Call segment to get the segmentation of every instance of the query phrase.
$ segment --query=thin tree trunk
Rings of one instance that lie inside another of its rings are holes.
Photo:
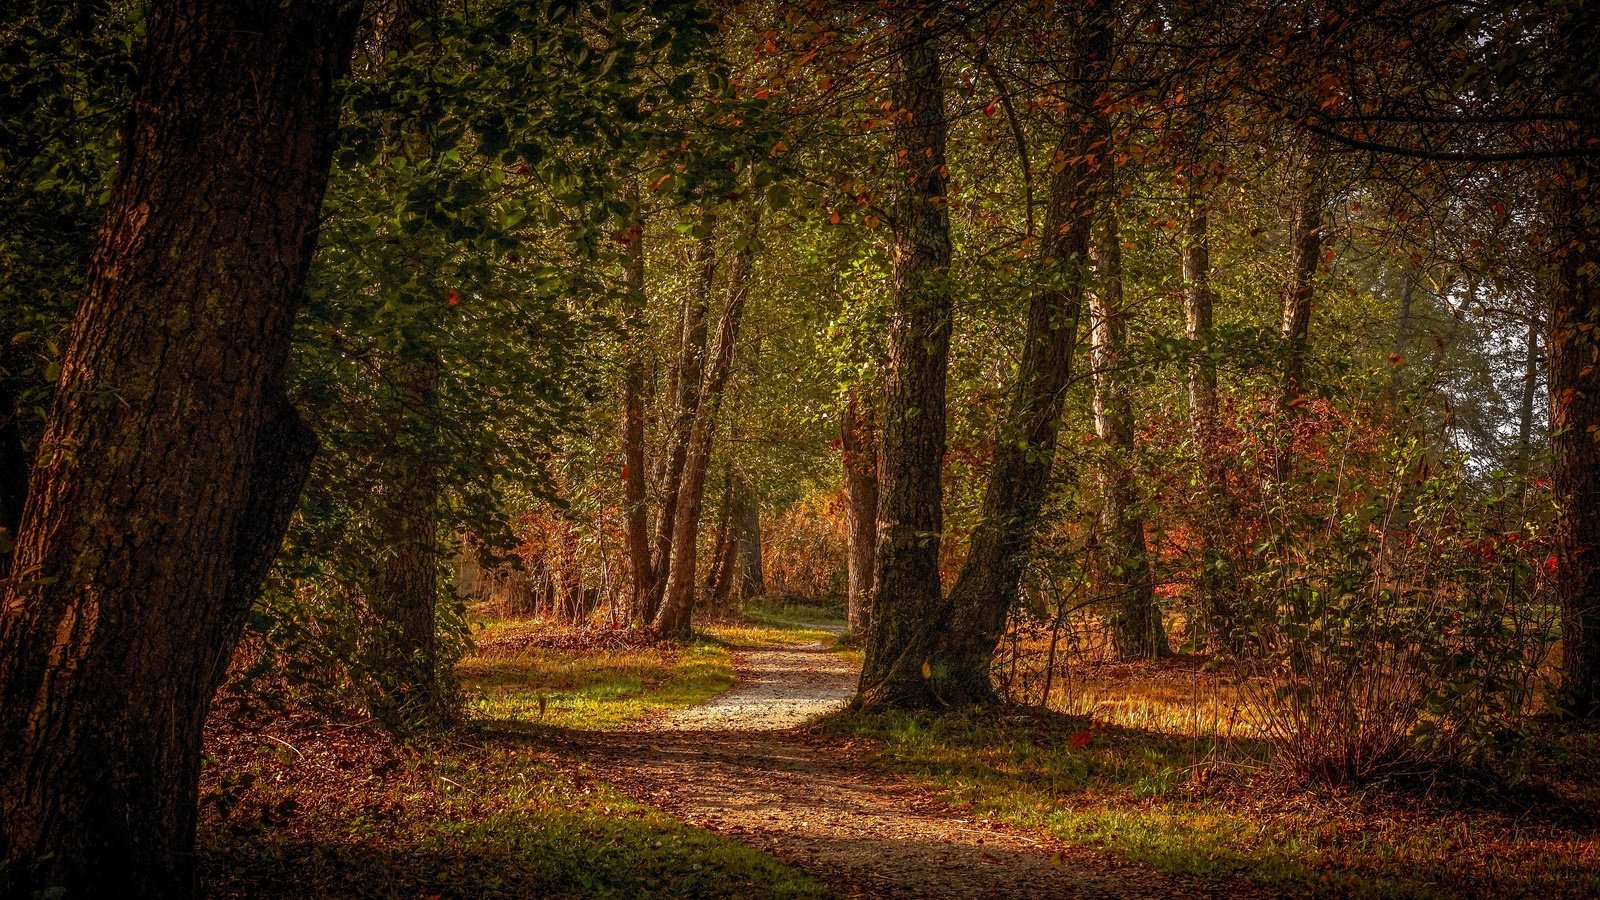
[[[1326,190],[1317,163],[1313,161],[1308,183],[1296,204],[1292,234],[1293,254],[1291,277],[1285,289],[1281,330],[1286,352],[1282,377],[1282,395],[1285,403],[1297,397],[1304,387],[1306,357],[1315,288],[1315,280],[1321,260],[1324,231],[1323,209],[1327,200]]]
[[[630,624],[649,625],[650,598],[654,595],[655,571],[652,564],[649,533],[645,446],[645,373],[641,339],[642,314],[647,304],[645,288],[645,254],[642,210],[637,185],[633,185],[628,193],[635,217],[628,236],[626,279],[629,309],[627,317],[631,339],[624,350],[623,393],[623,422],[625,543],[630,570],[630,592],[626,617]]]
[[[759,220],[759,205],[752,200],[749,238],[736,249],[730,264],[728,297],[700,388],[676,499],[665,594],[654,623],[657,633],[680,640],[689,637],[695,596],[697,557],[696,551],[706,478],[720,402],[735,356],[738,334],[749,289]]]
[[[891,144],[902,176],[895,199],[892,298],[879,481],[878,540],[874,571],[873,623],[855,704],[859,707],[927,707],[938,702],[932,679],[932,656],[947,614],[940,578],[940,536],[943,528],[941,471],[946,442],[946,380],[952,320],[952,297],[946,281],[951,255],[945,152],[947,127],[940,58],[925,20],[937,11],[914,6],[901,12],[895,24],[891,105],[896,117]]]
[[[44,448],[71,448],[44,455],[33,474],[14,562],[25,577],[9,584],[0,607],[0,855],[17,892],[58,887],[69,896],[182,897],[195,893],[193,848],[202,725],[248,612],[280,543],[316,444],[283,393],[293,320],[312,254],[334,135],[333,85],[349,57],[356,19],[351,4],[307,0],[243,0],[215,3],[173,1],[154,6],[122,159],[72,331]]]
[[[1526,480],[1531,470],[1533,458],[1532,443],[1536,397],[1541,358],[1541,346],[1540,335],[1542,323],[1537,311],[1529,310],[1525,350],[1525,368],[1519,408],[1517,458],[1517,471],[1521,478],[1518,489],[1520,495],[1526,486]]]
[[[734,485],[730,540],[735,552],[733,574],[737,582],[735,593],[740,599],[751,599],[765,595],[766,590],[762,560],[762,538],[759,506],[749,483],[738,477]]]
[[[1104,208],[1101,235],[1093,252],[1098,286],[1090,293],[1095,428],[1106,455],[1099,465],[1103,543],[1100,595],[1110,601],[1114,611],[1110,620],[1112,641],[1121,658],[1155,658],[1171,653],[1154,593],[1145,533],[1145,523],[1135,495],[1132,463],[1135,452],[1133,406],[1120,372],[1126,343],[1126,314],[1123,295],[1120,231],[1114,200]]]
[[[1222,549],[1221,529],[1231,520],[1226,488],[1228,467],[1219,445],[1221,435],[1217,369],[1212,353],[1214,310],[1209,278],[1211,270],[1207,200],[1199,190],[1191,189],[1182,263],[1186,334],[1190,344],[1188,383],[1190,436],[1200,468],[1202,500],[1199,507],[1202,520],[1196,524],[1198,569],[1193,583],[1202,626],[1213,649],[1234,647],[1239,618],[1233,580],[1228,574],[1233,563]]]
[[[734,476],[731,463],[725,467],[723,493],[710,558],[713,567],[704,584],[704,592],[714,606],[721,605],[730,595],[737,547],[731,535],[734,499]]]
[[[845,402],[841,417],[842,465],[845,489],[848,551],[847,572],[848,580],[847,625],[849,633],[857,642],[864,642],[871,626],[871,600],[877,532],[876,514],[879,500],[879,489],[877,477],[879,451],[876,418],[869,402],[861,400],[853,391]]]
[[[702,215],[702,233],[695,259],[699,269],[698,291],[685,299],[679,359],[672,375],[675,414],[662,461],[663,468],[660,483],[660,505],[651,565],[653,575],[650,594],[645,609],[645,619],[653,623],[658,615],[671,565],[673,538],[682,481],[701,395],[707,336],[707,309],[715,281],[717,258],[715,250],[716,214],[706,207]]]
[[[1106,153],[1093,147],[1105,130],[1081,125],[1100,120],[1093,103],[1100,94],[1110,51],[1110,3],[1100,2],[1085,10],[1075,55],[1078,70],[1076,106],[1058,141],[1058,158],[1068,161],[1053,176],[1040,257],[1040,281],[1029,304],[1027,335],[1007,417],[997,445],[978,527],[974,531],[966,560],[949,597],[950,617],[941,634],[935,666],[940,700],[951,704],[990,703],[997,699],[989,676],[993,655],[1017,596],[1023,567],[1050,480],[1061,411],[1072,372],[1085,280],[1084,262]]]

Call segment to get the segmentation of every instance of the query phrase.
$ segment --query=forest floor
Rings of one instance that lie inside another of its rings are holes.
[[[572,733],[571,750],[591,760],[595,775],[633,797],[683,821],[764,851],[851,896],[950,898],[983,897],[1176,897],[1249,895],[1241,884],[1169,875],[968,813],[941,802],[924,787],[871,768],[851,747],[802,728],[811,721],[843,708],[855,689],[857,664],[822,642],[791,646],[736,646],[731,649],[739,678],[737,686],[703,705],[651,715],[622,731]]]
[[[735,621],[710,623],[690,645],[657,644],[632,633],[561,629],[526,621],[486,621],[475,629],[476,651],[458,667],[469,715],[460,728],[398,740],[359,720],[341,722],[303,711],[249,716],[224,698],[209,722],[201,798],[201,866],[208,895],[227,897],[629,897],[1028,896],[1600,896],[1600,735],[1574,735],[1543,754],[1564,775],[1511,795],[1371,791],[1315,795],[1273,782],[1263,747],[1239,726],[1237,692],[1199,659],[1176,658],[1160,663],[1081,663],[1052,705],[1073,715],[1018,708],[983,714],[859,716],[842,710],[854,687],[860,651],[833,649],[838,626],[807,610],[756,610]]]

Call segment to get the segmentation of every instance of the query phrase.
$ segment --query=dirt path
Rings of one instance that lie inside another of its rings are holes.
[[[664,715],[627,731],[579,738],[601,778],[680,819],[760,848],[813,875],[847,896],[954,898],[1163,897],[1240,896],[1239,887],[1179,879],[993,823],[969,818],[899,779],[863,770],[836,747],[809,738],[797,726],[845,704],[855,688],[855,670],[844,660],[821,645],[783,648],[749,648],[734,652],[740,682],[730,691],[701,706]]]

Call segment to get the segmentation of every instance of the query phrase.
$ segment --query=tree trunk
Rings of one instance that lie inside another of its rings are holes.
[[[937,13],[914,6],[899,13],[894,32],[891,108],[895,111],[892,145],[902,176],[894,202],[892,295],[879,484],[878,537],[874,571],[873,622],[855,704],[860,708],[927,707],[939,702],[930,675],[935,643],[947,617],[939,570],[942,517],[942,461],[946,445],[946,380],[952,320],[952,298],[946,280],[951,257],[945,154],[947,128],[940,58],[924,18]]]
[[[1049,197],[1040,260],[1040,279],[1029,304],[1027,336],[1009,408],[996,448],[978,527],[974,531],[968,555],[950,595],[950,619],[943,631],[933,671],[940,677],[937,689],[941,700],[950,704],[989,703],[997,699],[989,677],[993,654],[1018,593],[1023,567],[1050,480],[1061,411],[1072,371],[1085,281],[1084,265],[1106,152],[1095,148],[1105,129],[1081,126],[1101,120],[1093,104],[1101,93],[1110,51],[1110,3],[1100,2],[1085,10],[1075,54],[1078,76],[1074,110],[1059,139],[1057,157],[1067,161],[1054,176]]]
[[[1186,333],[1190,346],[1188,385],[1190,435],[1201,475],[1200,521],[1195,524],[1197,569],[1193,584],[1200,625],[1214,650],[1234,647],[1234,632],[1240,624],[1234,583],[1229,573],[1233,563],[1222,549],[1221,530],[1230,519],[1226,489],[1227,463],[1218,444],[1221,438],[1217,369],[1212,353],[1214,314],[1210,283],[1209,224],[1205,197],[1199,190],[1190,189],[1190,211],[1182,254],[1182,270]]]
[[[1323,212],[1327,197],[1321,174],[1314,160],[1307,184],[1296,204],[1292,234],[1293,254],[1291,279],[1285,289],[1281,330],[1285,346],[1282,395],[1286,403],[1298,396],[1302,389],[1316,278],[1321,258],[1324,227]]]
[[[736,478],[734,484],[730,539],[734,552],[733,576],[736,581],[734,594],[742,600],[765,596],[766,590],[762,560],[762,540],[759,507],[750,485],[741,478]]]
[[[704,590],[712,605],[718,608],[724,607],[731,593],[738,548],[730,533],[732,525],[734,497],[734,474],[730,463],[725,472],[724,489],[711,556],[712,570],[708,577]]]
[[[1525,350],[1525,369],[1519,407],[1516,471],[1520,477],[1518,488],[1519,497],[1525,489],[1527,478],[1532,468],[1532,438],[1534,422],[1534,414],[1541,357],[1540,334],[1542,323],[1537,311],[1529,310]]]
[[[375,487],[375,519],[379,557],[367,593],[378,621],[372,668],[381,693],[372,702],[372,713],[392,728],[444,719],[437,647],[437,614],[442,566],[437,533],[441,487],[438,467],[425,442],[400,439],[403,434],[431,427],[423,419],[435,408],[441,366],[437,354],[428,350],[420,360],[395,362],[387,373],[398,395],[390,400],[388,435],[394,442],[377,461],[378,483]]]
[[[333,84],[348,60],[356,19],[350,4],[309,0],[246,0],[212,3],[174,1],[154,6],[121,163],[74,323],[42,458],[33,473],[15,561],[22,578],[7,587],[0,617],[0,845],[13,890],[62,888],[71,896],[180,897],[194,894],[193,850],[201,726],[303,483],[316,442],[283,395],[293,318],[312,254],[334,133]]]
[[[1171,652],[1154,594],[1145,533],[1145,523],[1134,490],[1133,458],[1136,451],[1132,404],[1120,372],[1126,341],[1126,323],[1123,296],[1120,230],[1114,200],[1105,206],[1100,238],[1093,251],[1098,286],[1090,295],[1094,421],[1104,455],[1099,465],[1102,545],[1099,594],[1112,604],[1111,637],[1121,658],[1157,658]]]
[[[672,376],[675,414],[662,461],[663,467],[660,483],[660,506],[651,566],[653,579],[645,610],[647,621],[655,622],[667,585],[680,490],[701,395],[707,336],[707,308],[714,285],[717,260],[715,249],[716,216],[708,207],[702,214],[702,233],[695,259],[700,269],[699,290],[685,299],[679,359]]]
[[[842,466],[845,486],[848,553],[847,569],[848,583],[847,628],[854,641],[864,642],[871,628],[871,600],[877,532],[876,513],[879,500],[879,487],[877,477],[879,451],[876,417],[868,401],[862,401],[853,391],[846,401],[841,416]]]
[[[1554,582],[1562,611],[1563,707],[1568,714],[1585,719],[1600,718],[1600,375],[1600,211],[1600,161],[1592,156],[1579,157],[1553,173],[1555,198],[1550,207],[1556,231],[1550,290],[1551,314],[1547,344],[1552,460],[1551,480],[1557,505],[1555,536],[1558,559]],[[1594,146],[1600,113],[1591,94],[1581,94],[1575,113],[1583,124],[1579,145]],[[1588,23],[1569,23],[1573,61],[1585,59],[1582,42],[1600,22],[1600,11],[1574,14]],[[1587,67],[1573,70],[1593,72],[1591,48]]]
[[[682,477],[677,490],[664,598],[655,620],[655,629],[662,635],[677,639],[689,638],[696,586],[697,544],[706,477],[721,397],[733,364],[740,325],[749,288],[759,221],[759,205],[752,199],[750,233],[742,246],[737,246],[730,265],[728,297],[699,392],[684,461]]]
[[[656,576],[652,563],[649,538],[645,446],[645,372],[641,338],[642,314],[647,304],[645,289],[645,260],[642,209],[637,184],[628,191],[635,217],[628,236],[626,280],[630,342],[624,349],[623,388],[623,427],[625,543],[630,570],[631,586],[626,617],[630,624],[648,625],[650,604]]]
[[[0,579],[9,575],[12,546],[17,536],[26,499],[30,464],[24,442],[19,416],[9,384],[0,376]]]

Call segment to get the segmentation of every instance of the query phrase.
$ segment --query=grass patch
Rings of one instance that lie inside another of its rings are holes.
[[[1284,888],[1356,896],[1567,896],[1600,893],[1600,852],[1594,820],[1532,813],[1525,809],[1491,810],[1379,792],[1334,796],[1312,796],[1276,788],[1260,774],[1265,748],[1245,740],[1227,742],[1092,723],[1088,718],[1015,711],[998,715],[839,715],[823,725],[834,734],[869,738],[870,756],[879,766],[922,780],[952,802],[1012,824],[1049,833],[1172,872],[1205,876],[1238,876]]]
[[[589,730],[606,730],[621,726],[652,712],[695,705],[731,688],[736,680],[732,660],[723,646],[701,641],[681,648],[660,647],[620,650],[573,650],[534,648],[467,657],[456,668],[473,716],[494,720],[537,723],[550,726]],[[514,624],[492,623],[500,640],[513,633]]]

